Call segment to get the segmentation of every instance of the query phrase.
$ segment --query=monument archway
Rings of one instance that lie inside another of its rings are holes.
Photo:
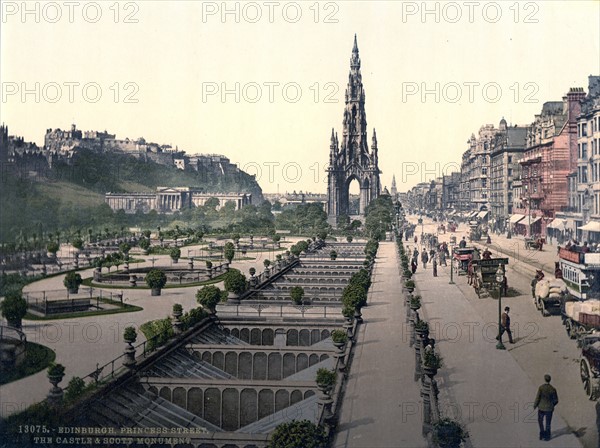
[[[353,181],[357,181],[360,189],[359,196],[358,215],[364,216],[366,208],[371,201],[379,196],[381,189],[378,164],[378,152],[376,132],[374,128],[370,151],[368,144],[366,115],[365,110],[365,96],[360,69],[360,61],[356,37],[355,35],[350,65],[350,72],[348,84],[345,94],[345,105],[342,138],[340,143],[337,133],[332,128],[328,173],[328,204],[327,208],[328,220],[332,226],[337,227],[340,222],[340,218],[349,217],[352,213],[350,187]]]

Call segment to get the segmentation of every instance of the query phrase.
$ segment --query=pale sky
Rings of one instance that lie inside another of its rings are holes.
[[[486,123],[497,125],[503,116],[511,124],[529,124],[545,101],[559,101],[570,87],[587,87],[587,76],[600,74],[600,1],[490,2],[394,2],[390,1],[286,2],[200,2],[188,1],[26,2],[29,13],[23,14],[23,2],[2,1],[0,76],[2,84],[1,120],[9,126],[9,132],[42,145],[45,128],[69,128],[73,122],[82,130],[106,130],[122,138],[138,138],[179,147],[189,153],[222,153],[248,172],[256,175],[264,192],[306,191],[326,193],[326,175],[331,127],[340,133],[353,36],[358,34],[370,143],[373,127],[377,128],[382,185],[389,186],[395,173],[400,192],[430,177],[458,169],[469,136]],[[424,4],[431,12],[422,16]],[[231,92],[222,98],[223,87]],[[431,91],[423,99],[423,88]]]

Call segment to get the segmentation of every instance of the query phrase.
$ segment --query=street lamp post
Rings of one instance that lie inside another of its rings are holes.
[[[501,290],[501,286],[503,282],[504,278],[504,266],[501,264],[498,268],[495,280],[496,280],[498,296],[498,314],[499,318],[498,325],[498,342],[496,345],[496,349],[502,350],[506,349],[502,341],[502,311]]]
[[[450,265],[451,270],[450,275],[450,279],[449,284],[455,284],[455,282],[453,280],[453,269],[454,259],[453,254],[454,244],[451,244]]]

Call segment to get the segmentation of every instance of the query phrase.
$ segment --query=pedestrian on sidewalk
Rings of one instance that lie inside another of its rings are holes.
[[[417,264],[415,259],[412,259],[411,264],[411,268],[412,274],[415,274],[417,269]]]
[[[550,384],[551,377],[548,373],[544,377],[545,383],[539,387],[534,403],[534,409],[538,408],[539,439],[549,441],[551,438],[551,424],[554,408],[559,402],[556,389]],[[545,420],[545,429],[544,426],[544,418]]]
[[[460,242],[459,243],[459,248],[465,248],[467,244],[465,237],[463,236]]]
[[[504,310],[504,312],[501,317],[501,323],[500,332],[496,339],[500,341],[505,331],[508,335],[509,339],[509,343],[514,344],[510,327],[510,318],[509,313],[510,309],[507,305]]]
[[[437,260],[435,256],[433,259],[432,265],[433,273],[433,277],[437,277]]]
[[[423,266],[424,270],[426,267],[426,265],[429,260],[429,257],[426,251],[427,250],[423,250],[422,254],[421,255],[421,259]]]

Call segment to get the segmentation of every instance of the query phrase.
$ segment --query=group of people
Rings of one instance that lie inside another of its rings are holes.
[[[578,241],[570,239],[565,246],[565,248],[573,252],[588,253],[596,253],[600,252],[600,243],[594,243],[590,244],[586,241],[581,245]],[[558,251],[560,250],[560,246],[558,246]]]

